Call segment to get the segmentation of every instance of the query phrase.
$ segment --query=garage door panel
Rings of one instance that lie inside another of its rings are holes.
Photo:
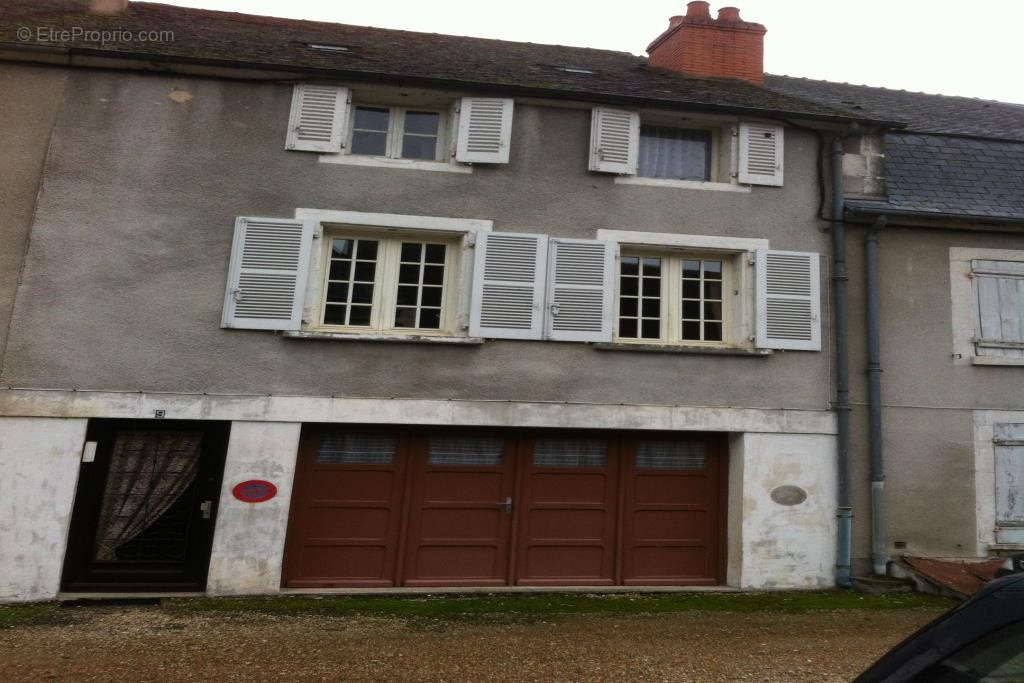
[[[396,472],[392,471],[359,470],[351,468],[317,468],[311,482],[309,496],[312,501],[359,501],[389,503],[394,493]]]
[[[641,547],[634,548],[634,570],[629,578],[634,581],[655,579],[668,580],[683,580],[690,579],[709,580],[713,575],[708,560],[708,549],[702,546],[690,547]]]
[[[473,510],[473,514],[467,515],[465,509],[461,507],[426,509],[421,510],[420,533],[425,542],[438,539],[464,540],[469,539],[493,539],[500,535],[504,512],[496,508],[489,510]]]
[[[703,510],[639,510],[634,512],[633,525],[636,530],[634,536],[637,543],[641,543],[652,540],[690,541],[700,541],[707,537],[708,521],[708,512]]]
[[[381,581],[387,579],[388,548],[383,545],[354,545],[342,545],[308,546],[303,549],[300,564],[302,577],[307,580],[336,581],[344,583],[352,581]]]
[[[502,496],[505,472],[470,470],[468,471],[428,471],[422,475],[423,497],[424,502],[439,502],[496,503]]]
[[[504,554],[494,545],[455,545],[447,543],[440,546],[423,545],[418,548],[415,559],[416,573],[414,580],[426,581],[451,580],[488,580],[504,573],[501,563]]]
[[[603,509],[575,510],[534,508],[529,518],[527,532],[532,540],[563,539],[575,539],[601,540],[609,533],[607,511]]]
[[[589,580],[603,581],[608,579],[604,571],[604,563],[605,549],[603,545],[574,545],[570,546],[562,545],[547,546],[543,545],[534,545],[529,548],[525,561],[527,577],[533,581],[564,579],[568,578],[576,581]]]
[[[312,540],[337,539],[365,539],[384,540],[394,521],[392,511],[387,508],[338,507],[321,506],[313,508],[314,512],[306,526],[308,539]]]
[[[604,502],[610,481],[605,472],[586,473],[562,473],[542,471],[531,473],[530,494],[532,500],[539,502]]]
[[[677,476],[665,473],[639,474],[634,478],[633,487],[634,497],[638,505],[679,504],[691,504],[708,505],[712,493],[709,489],[706,475],[690,476]]]

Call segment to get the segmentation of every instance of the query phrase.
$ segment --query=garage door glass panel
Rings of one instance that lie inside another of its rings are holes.
[[[429,448],[429,465],[496,466],[502,463],[502,452],[504,440],[500,438],[435,437],[430,439]]]
[[[370,464],[389,465],[393,463],[397,445],[397,439],[392,436],[383,435],[335,434],[326,434],[321,437],[320,445],[317,455],[317,464]]]
[[[636,469],[704,470],[706,459],[705,446],[704,442],[682,442],[647,441],[638,443],[636,457]]]
[[[606,464],[607,442],[595,440],[538,440],[535,445],[533,462],[535,467],[570,468],[603,468]]]

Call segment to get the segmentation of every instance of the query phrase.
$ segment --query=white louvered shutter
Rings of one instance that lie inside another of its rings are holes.
[[[516,339],[542,339],[544,289],[546,276],[547,236],[521,233],[482,233],[477,237],[470,319],[470,332],[471,336]]]
[[[819,257],[818,253],[763,250],[758,250],[756,262],[756,343],[758,347],[765,348],[800,350],[821,350]]]
[[[563,239],[550,238],[549,243],[548,278],[546,303],[548,308],[545,326],[545,337],[558,341],[602,342],[612,340],[612,303],[614,260],[613,243],[593,240]]]
[[[291,150],[336,153],[342,149],[348,117],[348,104],[349,92],[348,88],[311,84],[297,84],[294,88],[286,141],[286,149]]]
[[[639,144],[640,116],[637,112],[600,107],[592,109],[591,146],[589,169],[593,171],[633,175],[637,172]]]
[[[456,161],[468,163],[508,163],[514,103],[513,99],[463,97],[459,109]]]
[[[971,265],[977,293],[978,317],[976,355],[1018,358],[1024,358],[1024,262],[988,260],[974,260]]]
[[[222,327],[231,328],[280,330],[300,330],[303,298],[308,276],[313,229],[313,221],[285,219],[240,217],[236,222],[222,322]]]
[[[739,183],[776,186],[783,186],[783,173],[784,129],[780,126],[750,123],[739,123],[739,166],[738,179]]]

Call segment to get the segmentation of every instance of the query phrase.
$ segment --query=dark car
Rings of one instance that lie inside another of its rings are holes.
[[[1024,681],[1024,572],[992,580],[969,600],[922,628],[894,648],[858,677],[854,683],[894,682],[909,681],[915,682]]]

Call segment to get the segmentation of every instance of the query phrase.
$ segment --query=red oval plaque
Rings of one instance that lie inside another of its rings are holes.
[[[241,501],[249,503],[255,503],[267,501],[275,496],[277,492],[277,488],[273,483],[262,480],[249,480],[239,483],[234,487],[232,492],[235,498]]]

